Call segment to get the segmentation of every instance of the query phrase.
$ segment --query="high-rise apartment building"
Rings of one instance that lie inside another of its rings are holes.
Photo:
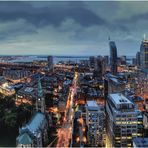
[[[109,43],[110,49],[110,58],[111,72],[114,76],[115,75],[117,74],[117,50],[116,45],[114,41],[110,41]]]
[[[86,124],[88,128],[87,136],[88,142],[89,145],[92,146],[104,146],[105,142],[105,116],[104,107],[99,105],[94,101],[87,101],[86,108]]]
[[[132,138],[134,137],[138,137],[142,136],[140,132],[139,134],[139,128],[141,128],[142,124],[142,120],[141,122],[142,117],[141,112],[136,108],[135,104],[130,101],[124,96],[120,93],[112,93],[114,94],[109,94],[106,105],[107,117],[107,138],[109,142],[111,147],[131,147],[132,145]]]

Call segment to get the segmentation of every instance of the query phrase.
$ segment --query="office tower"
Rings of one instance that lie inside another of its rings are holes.
[[[109,62],[109,56],[107,55],[105,56],[104,57],[104,58],[106,66],[108,66]]]
[[[115,75],[117,74],[117,49],[114,41],[110,41],[109,43],[110,49],[110,58],[111,72],[114,76]]]
[[[109,140],[109,143],[111,147],[131,147],[132,145],[132,138],[134,137],[138,137],[143,136],[139,133],[139,129],[142,125],[142,122],[140,121],[142,118],[141,112],[138,110],[137,109],[135,105],[124,96],[120,93],[112,93],[114,94],[109,94],[106,104],[107,120],[107,136]]]
[[[132,58],[132,65],[136,66],[137,64],[137,59],[136,58]]]
[[[99,105],[94,101],[87,101],[86,108],[86,124],[88,128],[87,136],[88,142],[89,145],[92,146],[104,146],[105,138],[105,118],[104,107]]]
[[[136,55],[136,64],[139,68],[140,66],[140,52],[137,52]]]
[[[101,56],[97,56],[96,59],[95,63],[94,72],[95,76],[97,76],[102,77],[104,74],[106,70],[105,59]]]
[[[115,76],[109,73],[108,73],[104,76],[105,80],[104,78],[105,93],[107,97],[107,94],[113,93],[117,93],[122,92],[125,90],[126,82],[125,80],[120,78],[119,76]]]
[[[96,66],[96,57],[95,56],[91,56],[89,57],[90,67],[93,68]]]
[[[140,64],[141,68],[144,72],[148,73],[148,40],[145,40],[145,39],[141,42],[140,53]]]
[[[126,65],[126,56],[122,56],[120,57],[121,65]]]
[[[53,56],[48,56],[48,65],[49,71],[51,71],[52,73],[53,69]]]

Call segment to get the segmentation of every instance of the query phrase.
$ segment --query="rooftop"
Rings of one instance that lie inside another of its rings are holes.
[[[120,93],[112,93],[114,94],[109,94],[109,97],[110,99],[113,103],[117,109],[124,109],[122,108],[126,109],[133,108],[133,106],[134,104],[122,94]]]
[[[18,143],[25,145],[30,144],[32,143],[32,139],[30,137],[27,133],[25,133],[21,135],[17,138]]]
[[[42,128],[42,125],[45,120],[45,115],[39,112],[35,113],[35,114],[30,121],[30,122],[23,127],[21,128],[21,132],[20,133],[22,134],[27,131],[29,131],[30,134],[31,132],[34,136],[38,136],[36,135],[38,132],[38,130]]]
[[[148,147],[148,138],[144,138],[136,137],[133,139],[134,144],[135,142],[136,147]]]
[[[98,110],[99,107],[97,103],[95,102],[97,101],[87,101],[86,108],[87,106],[88,110]]]
[[[28,93],[31,93],[33,90],[34,89],[30,87],[26,87],[24,91]]]
[[[29,130],[31,130],[33,132],[37,131],[41,125],[42,123],[45,119],[45,115],[39,112],[37,112],[33,117],[29,123],[28,126]]]

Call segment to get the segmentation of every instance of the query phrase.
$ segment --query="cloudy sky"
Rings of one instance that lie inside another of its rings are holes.
[[[108,37],[115,41],[117,46],[119,55],[134,55],[139,50],[141,41],[144,33],[148,35],[148,2],[130,2],[116,1],[108,2],[104,1],[100,2],[77,1],[57,2],[58,1],[53,2],[49,1],[41,2],[35,1],[31,2],[27,1],[20,1],[16,2],[6,1],[0,1],[0,54],[6,55],[7,54],[13,54],[17,55],[28,54],[48,55],[46,54],[59,55],[102,55],[109,54]]]

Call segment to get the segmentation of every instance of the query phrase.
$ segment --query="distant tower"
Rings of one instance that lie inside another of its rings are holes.
[[[48,59],[48,65],[49,71],[51,71],[52,73],[53,69],[53,56],[48,56],[47,61]]]
[[[38,111],[44,113],[45,113],[45,99],[44,99],[42,87],[40,78],[39,77],[38,84],[37,94],[36,105],[36,111]]]
[[[146,38],[145,40],[145,35],[144,35],[144,39],[141,43],[140,50],[140,65],[141,69],[147,73],[148,73],[148,41]]]
[[[114,76],[115,75],[117,74],[117,50],[116,45],[114,41],[110,41],[109,43],[110,49],[110,58],[111,72]]]

